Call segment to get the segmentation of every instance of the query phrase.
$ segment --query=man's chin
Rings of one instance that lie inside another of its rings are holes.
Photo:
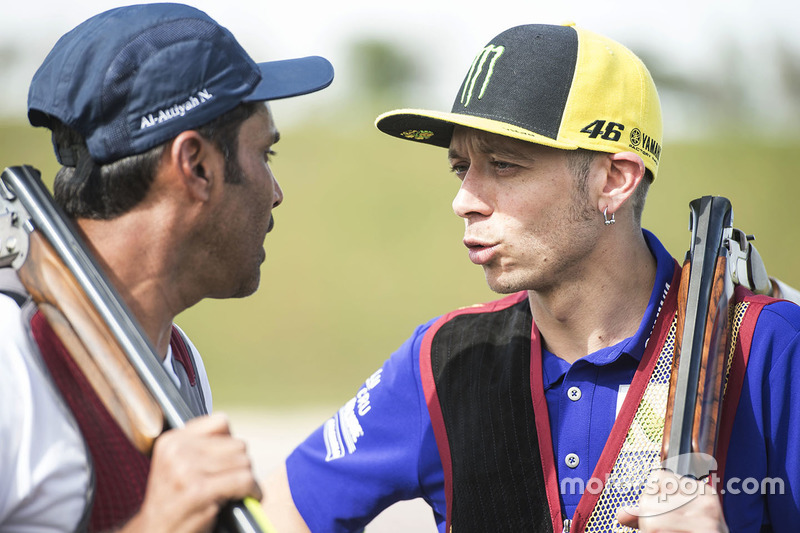
[[[486,282],[491,290],[499,294],[511,294],[523,290],[518,283],[515,283],[510,280],[495,277],[486,272]]]
[[[250,296],[256,292],[260,284],[260,269],[256,275],[247,280],[244,280],[227,295],[218,297],[221,299],[231,299],[244,298]]]
[[[260,283],[260,276],[243,287],[234,297],[237,298],[242,298],[250,296],[256,292],[259,287]]]

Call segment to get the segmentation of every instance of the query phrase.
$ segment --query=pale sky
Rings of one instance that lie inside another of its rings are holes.
[[[330,95],[348,91],[349,67],[346,61],[346,44],[358,35],[381,37],[407,48],[428,65],[434,65],[432,87],[418,95],[417,107],[448,108],[473,55],[494,35],[513,25],[536,22],[559,23],[570,21],[618,40],[636,50],[643,50],[671,62],[678,74],[712,76],[721,68],[719,43],[733,40],[754,83],[768,84],[773,73],[764,51],[771,40],[782,37],[800,54],[797,24],[800,19],[800,2],[781,0],[671,0],[667,1],[557,0],[465,0],[460,2],[441,0],[345,0],[321,1],[192,0],[185,2],[205,11],[229,29],[257,61],[321,54],[333,62],[337,74]],[[21,57],[13,63],[1,62],[0,114],[24,120],[27,86],[33,73],[59,36],[93,14],[130,2],[87,0],[3,0],[0,50],[14,49]],[[754,105],[767,105],[779,98],[765,90]]]

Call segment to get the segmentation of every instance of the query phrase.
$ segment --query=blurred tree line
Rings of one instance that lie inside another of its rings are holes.
[[[696,75],[687,73],[680,64],[651,49],[634,47],[634,52],[641,57],[651,72],[661,95],[665,113],[690,139],[713,134],[736,137],[775,137],[785,135],[797,138],[800,128],[800,51],[783,37],[777,35],[758,52],[761,61],[755,61],[743,51],[743,45],[732,40],[720,43],[714,69]],[[351,44],[348,54],[355,85],[352,103],[378,113],[398,106],[398,102],[414,102],[409,94],[414,88],[429,86],[431,75],[436,66],[423,63],[420,58],[428,57],[380,38],[361,38]]]
[[[691,138],[705,137],[711,134],[741,137],[798,137],[800,120],[800,47],[780,33],[765,38],[757,47],[729,37],[714,43],[714,64],[700,72],[690,72],[686,65],[665,54],[662,43],[628,44],[647,64],[661,93],[665,114],[682,135]],[[386,35],[357,37],[347,45],[343,67],[336,85],[346,85],[352,89],[344,91],[341,106],[361,116],[407,105],[417,107],[421,100],[419,93],[428,94],[442,68],[435,63],[440,57],[415,48],[425,46],[412,39],[399,44]],[[0,85],[0,112],[17,117],[25,117],[19,108],[25,100],[12,97],[12,89],[26,88],[29,81],[21,66],[33,60],[31,51],[12,41],[0,44],[0,69],[4,83]],[[458,79],[444,82],[451,86],[460,83]]]

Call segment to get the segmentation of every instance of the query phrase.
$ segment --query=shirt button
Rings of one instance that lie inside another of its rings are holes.
[[[565,463],[568,467],[573,469],[577,467],[579,464],[580,460],[577,454],[573,453],[569,453],[565,458]]]
[[[573,401],[578,401],[581,397],[582,394],[580,388],[576,387],[578,386],[573,386],[568,389],[567,394],[569,399]]]

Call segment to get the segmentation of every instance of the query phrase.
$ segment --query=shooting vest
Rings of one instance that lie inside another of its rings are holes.
[[[422,383],[444,471],[447,516],[446,531],[458,533],[493,531],[560,532],[566,528],[574,532],[608,532],[619,526],[615,518],[618,507],[637,504],[650,470],[659,466],[675,337],[679,267],[675,275],[621,409],[592,477],[602,485],[584,493],[572,519],[565,521],[561,511],[558,480],[542,378],[541,341],[524,291],[489,304],[461,309],[440,318],[424,335],[420,352],[420,368]],[[728,441],[745,372],[753,330],[761,307],[774,300],[750,294],[739,286],[734,294],[732,341],[726,368],[727,384],[720,427],[718,477],[722,480]]]
[[[137,512],[143,500],[150,467],[150,458],[139,452],[131,443],[113,418],[42,314],[36,311],[30,322],[31,332],[56,387],[75,418],[91,456],[94,478],[93,500],[88,521],[88,531],[105,531],[120,527]],[[170,344],[173,355],[173,367],[181,382],[181,394],[196,414],[206,414],[202,390],[197,382],[194,362],[179,331],[173,326]]]
[[[13,275],[8,274],[9,269],[0,269],[0,292],[13,298],[23,309],[23,316],[29,324],[29,332],[39,350],[38,356],[48,371],[53,383],[72,414],[83,437],[92,466],[93,477],[83,517],[77,531],[106,531],[118,528],[128,521],[139,509],[143,500],[150,467],[150,458],[140,453],[131,443],[108,411],[45,318],[31,303]],[[180,381],[180,393],[195,414],[207,414],[202,389],[197,380],[194,360],[179,330],[173,326],[170,344],[173,356],[172,366]]]

